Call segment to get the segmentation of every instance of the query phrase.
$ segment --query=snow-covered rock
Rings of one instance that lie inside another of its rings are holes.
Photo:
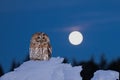
[[[99,70],[95,72],[94,75],[94,77],[90,80],[119,80],[119,72],[118,72],[111,70]]]
[[[16,68],[14,71],[7,73],[0,78],[0,80],[82,80],[82,76],[81,78],[80,73],[82,71],[82,67],[81,66],[73,67],[69,64],[66,64],[62,63],[64,59],[65,58],[58,58],[60,57],[54,58],[53,57],[48,61],[35,61],[31,60],[23,63],[20,67]]]

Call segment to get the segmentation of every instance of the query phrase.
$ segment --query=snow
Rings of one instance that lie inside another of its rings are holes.
[[[14,70],[14,71],[7,73],[0,78],[0,80],[82,80],[82,76],[81,78],[80,73],[82,71],[82,67],[80,66],[73,67],[69,64],[62,63],[64,59],[65,58],[56,57],[58,58],[52,57],[50,60],[46,61],[37,61],[39,60],[34,61],[32,60],[25,62],[19,67],[15,69]]]
[[[111,70],[99,70],[95,72],[94,75],[94,77],[90,80],[119,80],[119,72]]]

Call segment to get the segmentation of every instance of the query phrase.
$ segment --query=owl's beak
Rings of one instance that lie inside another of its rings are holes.
[[[42,43],[44,41],[41,39],[37,39],[36,42],[38,42]]]

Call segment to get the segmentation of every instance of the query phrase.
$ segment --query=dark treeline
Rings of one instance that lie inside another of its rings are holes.
[[[17,62],[13,59],[12,63],[11,64],[10,70],[7,72],[14,71],[14,69],[20,66],[22,64],[18,62]],[[4,75],[5,74],[2,66],[0,64],[0,76]],[[29,55],[27,55],[23,61],[23,62],[31,60],[29,58]]]
[[[96,63],[93,57],[90,57],[92,58],[88,61],[83,61],[77,62],[74,58],[73,60],[73,64],[71,65],[76,66],[82,66],[82,71],[80,72],[80,76],[81,75],[83,79],[81,80],[92,80],[90,79],[94,76],[94,72],[96,72],[98,70],[112,70],[116,71],[120,73],[120,58],[117,59],[113,61],[108,64],[106,58],[105,60],[105,55],[103,55],[105,54],[101,55],[101,59],[99,64]],[[68,61],[69,60],[65,59],[65,62],[68,63]]]
[[[99,64],[96,64],[96,63],[93,57],[90,57],[92,58],[88,61],[81,61],[79,62],[74,59],[73,58],[73,62],[72,66],[82,66],[82,71],[80,73],[81,77],[82,75],[83,80],[91,80],[91,79],[93,76],[95,71],[100,70],[111,70],[118,71],[120,74],[120,58],[119,58],[116,60],[115,60],[108,64],[106,60],[104,55],[102,55],[101,58],[101,60]],[[20,66],[20,63],[19,63],[14,60],[13,59],[11,66],[10,71],[12,71],[19,66]],[[4,73],[5,74],[1,65],[0,66],[0,75],[1,77]],[[25,59],[22,61],[24,62],[29,60],[29,55],[27,55]],[[68,59],[66,57],[63,62],[64,63],[68,63]]]

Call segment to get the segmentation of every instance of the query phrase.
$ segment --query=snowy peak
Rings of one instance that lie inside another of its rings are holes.
[[[23,63],[20,67],[16,68],[15,70],[4,75],[0,78],[0,80],[82,80],[82,76],[81,78],[80,73],[82,71],[82,67],[81,66],[73,67],[69,64],[66,64],[62,63],[64,59],[64,58],[57,57],[57,58],[52,57],[50,60],[46,61],[37,61],[37,60],[35,61],[31,60]]]

